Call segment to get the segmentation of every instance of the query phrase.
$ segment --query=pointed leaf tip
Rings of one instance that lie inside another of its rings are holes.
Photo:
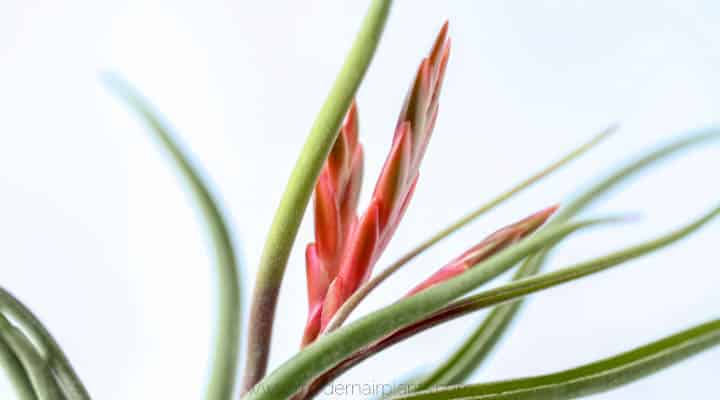
[[[432,49],[430,54],[431,64],[436,65],[438,60],[441,58],[445,48],[448,41],[449,22],[450,21],[446,20],[438,33],[436,38]]]
[[[528,217],[523,221],[525,221],[532,224],[532,226],[538,225],[536,226],[538,227],[543,224],[560,208],[560,204],[555,204],[532,215]]]

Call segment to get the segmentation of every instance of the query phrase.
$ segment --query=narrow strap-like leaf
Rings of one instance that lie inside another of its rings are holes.
[[[671,366],[701,352],[720,344],[720,320],[714,320],[674,335],[619,355],[576,368],[552,374],[491,383],[443,388],[395,397],[394,400],[510,400],[558,400],[573,399],[607,391],[635,381]]]
[[[508,304],[504,304],[496,307],[486,316],[482,322],[457,349],[429,374],[407,386],[408,390],[414,392],[440,386],[445,386],[464,382],[486,358],[500,339],[520,307],[522,301],[517,301]]]
[[[90,396],[71,364],[69,360],[61,349],[57,342],[37,317],[27,307],[8,291],[0,286],[0,309],[4,312],[9,314],[17,321],[21,324],[24,329],[38,344],[43,355],[48,361],[50,367],[57,378],[66,397],[70,400],[90,400]]]
[[[289,397],[315,378],[364,347],[403,327],[429,316],[451,302],[505,271],[524,258],[557,241],[578,229],[592,225],[596,220],[570,223],[544,230],[523,240],[459,276],[444,282],[371,313],[322,337],[287,361],[266,377],[259,385],[260,389],[248,392],[244,398],[248,400],[272,400]]]
[[[118,95],[141,117],[168,152],[188,184],[201,211],[212,240],[217,268],[218,296],[219,311],[216,317],[216,336],[208,387],[206,394],[207,400],[227,400],[232,398],[239,358],[239,344],[241,332],[241,304],[240,273],[232,240],[228,225],[223,216],[218,201],[213,195],[198,170],[176,142],[170,128],[146,102],[140,94],[117,76],[109,76],[106,81],[113,90]]]
[[[8,377],[12,383],[19,400],[37,400],[37,396],[36,396],[27,373],[18,358],[15,354],[12,349],[0,335],[0,362]]]
[[[479,367],[501,338],[522,306],[522,300],[496,307],[492,311],[458,348],[425,377],[407,386],[409,390],[418,391],[434,387],[462,383]],[[636,160],[629,163],[582,192],[557,213],[547,226],[564,222],[581,211],[608,191],[636,174],[678,152],[720,137],[715,131],[690,136],[661,147]],[[535,274],[541,270],[549,248],[525,260],[513,279],[521,279]]]
[[[247,359],[242,386],[243,393],[252,388],[266,373],[278,295],[290,252],[318,176],[338,133],[342,120],[346,113],[372,59],[381,37],[392,4],[392,0],[373,0],[342,68],[326,100],[317,116],[290,177],[268,233],[257,274],[251,307],[247,349]]]
[[[35,393],[37,396],[38,400],[65,400],[61,390],[57,383],[48,363],[40,354],[27,337],[18,328],[14,326],[0,313],[0,335],[2,339],[12,351],[17,358],[24,369]]]
[[[331,331],[342,325],[358,305],[376,288],[404,266],[428,249],[459,230],[478,218],[549,175],[558,170],[565,165],[578,158],[607,138],[617,130],[617,126],[613,125],[593,137],[588,141],[526,179],[491,200],[465,215],[420,244],[376,275],[358,289],[343,305],[338,311],[326,329],[326,331]]]

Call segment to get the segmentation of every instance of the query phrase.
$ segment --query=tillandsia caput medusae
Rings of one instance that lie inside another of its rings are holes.
[[[442,230],[381,271],[371,273],[403,217],[419,179],[420,166],[438,116],[440,94],[450,55],[448,24],[444,24],[413,79],[395,127],[388,156],[378,178],[368,205],[360,213],[358,200],[364,173],[358,107],[353,99],[378,45],[393,1],[373,0],[345,63],[303,147],[273,221],[260,264],[249,318],[241,397],[247,400],[312,399],[323,387],[359,363],[412,336],[446,322],[487,308],[491,311],[450,355],[401,387],[405,391],[382,394],[385,399],[569,399],[609,390],[667,367],[720,343],[720,320],[712,320],[641,347],[590,364],[552,374],[495,382],[467,384],[519,312],[523,297],[612,268],[672,244],[695,232],[720,214],[717,206],[686,225],[605,255],[541,274],[546,255],[554,246],[578,230],[622,222],[622,217],[574,219],[583,209],[623,181],[677,153],[720,140],[720,131],[707,129],[654,149],[611,173],[560,206],[550,206],[499,229],[431,273],[428,278],[411,285],[388,305],[345,324],[350,314],[371,291],[419,255],[515,195],[587,152],[616,130],[613,126]],[[217,267],[219,308],[213,359],[205,398],[212,400],[227,400],[235,396],[241,337],[241,279],[230,230],[219,202],[199,173],[200,169],[176,141],[170,128],[133,88],[116,76],[107,75],[107,84],[147,123],[155,137],[165,147],[190,188],[214,244]],[[61,400],[90,399],[90,395],[58,343],[35,315],[8,291],[0,288],[0,360],[22,400]],[[299,351],[268,374],[267,368],[277,296],[299,225],[313,196],[314,241],[305,248],[309,312],[305,328],[298,327]],[[478,291],[483,284],[517,266],[511,282]]]

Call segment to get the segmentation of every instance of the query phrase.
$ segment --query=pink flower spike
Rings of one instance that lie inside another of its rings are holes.
[[[315,258],[309,256],[306,262],[318,264],[307,266],[310,314],[303,339],[304,345],[314,340],[314,336],[323,331],[336,312],[363,282],[367,281],[375,264],[390,241],[404,214],[412,197],[418,178],[420,165],[437,117],[439,90],[449,55],[448,26],[445,22],[437,37],[428,56],[422,60],[407,96],[396,125],[391,148],[375,186],[369,206],[358,220],[356,209],[362,175],[362,149],[358,142],[357,108],[353,103],[316,186],[315,193]],[[317,303],[322,303],[319,322],[317,316]],[[322,276],[328,276],[329,284],[325,285]],[[322,288],[326,288],[324,296],[320,293]]]
[[[459,275],[481,262],[509,246],[516,243],[520,240],[534,232],[545,223],[550,216],[557,210],[558,206],[553,206],[533,214],[515,223],[500,229],[487,237],[482,241],[465,252],[440,269],[434,274],[411,290],[406,296],[410,296],[430,287]]]

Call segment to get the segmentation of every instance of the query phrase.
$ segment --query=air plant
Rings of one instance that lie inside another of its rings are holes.
[[[560,206],[547,207],[494,232],[431,274],[426,280],[408,285],[406,294],[390,300],[388,305],[346,324],[349,315],[368,294],[419,255],[515,195],[587,152],[617,129],[610,128],[442,230],[375,275],[373,270],[411,202],[421,166],[438,114],[443,79],[451,52],[446,22],[413,79],[394,130],[389,152],[368,205],[360,211],[358,201],[363,178],[363,156],[358,107],[353,100],[380,40],[391,6],[391,0],[373,0],[345,63],[301,151],[273,221],[260,262],[249,317],[241,398],[246,400],[309,399],[349,369],[389,347],[433,327],[483,309],[491,312],[445,360],[402,386],[402,391],[382,394],[385,399],[569,399],[609,390],[674,364],[720,343],[720,320],[713,320],[619,355],[553,374],[495,382],[466,384],[518,314],[524,297],[611,268],[673,244],[694,232],[720,214],[720,206],[710,210],[685,226],[605,255],[541,274],[546,256],[558,243],[579,230],[624,221],[623,217],[575,218],[584,208],[623,181],[681,151],[720,139],[720,132],[712,130],[696,133],[655,149],[602,178],[596,184]],[[198,204],[215,245],[221,307],[217,317],[217,335],[206,398],[212,400],[232,399],[236,385],[241,334],[240,274],[228,228],[218,202],[166,124],[132,87],[111,75],[106,83],[144,119],[181,171]],[[90,400],[90,396],[57,343],[32,312],[6,290],[0,289],[0,357],[21,399]],[[307,325],[296,332],[300,350],[270,373],[267,369],[277,298],[290,253],[313,193],[314,241],[305,247],[308,302]],[[511,282],[483,290],[482,286],[510,269],[517,269]]]

